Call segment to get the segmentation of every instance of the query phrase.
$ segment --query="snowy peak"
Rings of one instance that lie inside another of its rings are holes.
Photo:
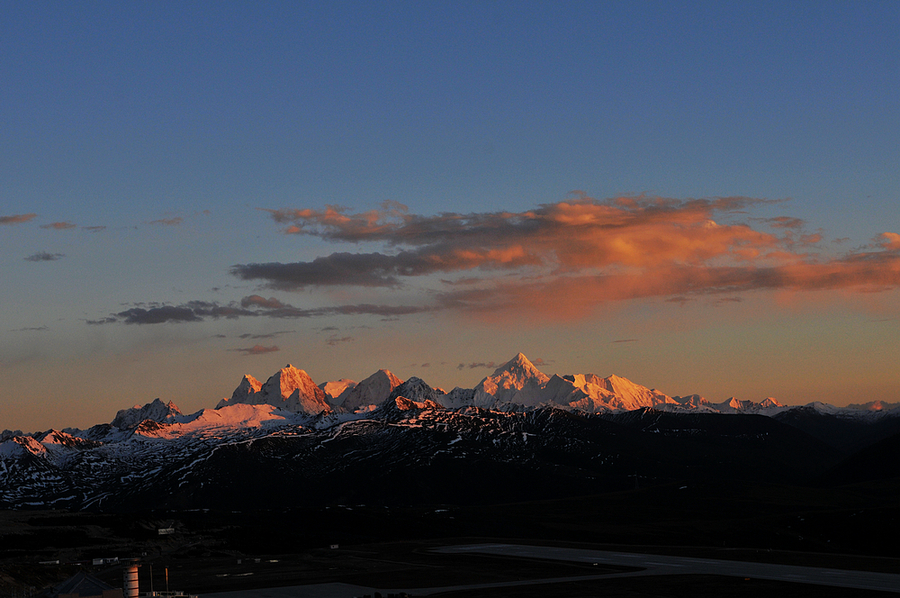
[[[549,377],[534,366],[522,353],[518,353],[515,357],[495,370],[493,374],[482,380],[475,388],[474,405],[481,407],[486,407],[500,403],[520,403],[525,404],[532,403],[542,387],[549,381]],[[515,397],[524,389],[527,396]]]
[[[311,415],[332,411],[330,405],[326,402],[324,392],[305,371],[288,364],[273,375],[262,385],[252,376],[246,374],[233,394],[231,400],[224,399],[217,404],[217,409],[236,404],[269,405],[295,413],[305,413]]]
[[[599,385],[610,392],[615,396],[613,403],[616,409],[632,410],[647,407],[656,407],[660,405],[677,403],[672,398],[656,390],[640,385],[620,376],[612,375],[597,381]]]
[[[861,404],[850,404],[846,407],[849,409],[857,409],[876,412],[889,411],[900,408],[900,403],[896,402],[887,402],[880,400],[876,400]]]
[[[303,412],[314,415],[326,411],[330,411],[330,407],[325,400],[323,391],[315,383],[307,373],[288,364],[267,380],[258,393],[263,399],[260,403],[282,408],[295,413]]]
[[[101,443],[71,435],[66,432],[52,429],[37,435],[34,438],[47,448],[65,448],[80,449],[93,448]]]
[[[47,450],[42,443],[30,436],[14,436],[0,443],[0,458],[10,458],[17,459],[29,455],[38,457],[42,457],[47,454]]]
[[[523,379],[534,378],[538,378],[545,382],[550,378],[539,371],[525,355],[520,352],[509,361],[495,370],[492,377],[501,377],[505,375]]]
[[[182,415],[182,413],[173,402],[164,403],[158,398],[144,406],[136,405],[129,409],[119,410],[116,416],[111,423],[112,426],[123,430],[133,428],[145,420],[152,420],[158,422],[163,422],[172,416]]]
[[[251,375],[244,375],[243,379],[232,395],[231,402],[234,403],[243,403],[247,397],[260,391],[263,384]]]
[[[426,401],[438,402],[440,397],[445,394],[442,390],[434,388],[418,377],[411,377],[406,381],[394,388],[390,394],[389,399],[402,398],[416,402],[428,402]]]
[[[305,371],[288,364],[269,378],[259,391],[271,399],[279,397],[285,402],[297,389],[308,390],[310,386],[317,388],[321,393],[324,400],[324,393],[315,384],[310,377]],[[320,394],[313,391],[309,394],[316,395]]]
[[[331,381],[320,384],[319,386],[324,392],[326,402],[335,407],[341,404],[347,396],[341,396],[348,393],[357,385],[356,381],[344,378],[335,381]]]
[[[716,404],[708,404],[712,409],[721,413],[743,413],[752,414],[761,413],[765,414],[770,413],[774,413],[786,409],[786,407],[773,398],[770,397],[758,403],[750,400],[740,400],[732,396],[729,400]]]
[[[334,404],[339,407],[341,411],[349,413],[379,405],[389,398],[394,390],[401,385],[401,381],[387,369],[381,369],[360,382],[340,396],[336,398]]]

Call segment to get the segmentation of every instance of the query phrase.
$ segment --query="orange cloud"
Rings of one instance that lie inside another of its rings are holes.
[[[362,254],[334,253],[306,262],[235,265],[231,272],[246,280],[261,280],[265,286],[287,290],[317,286],[408,288],[407,282],[417,278],[438,284],[430,275],[439,274],[443,292],[427,294],[437,299],[434,308],[484,314],[533,312],[564,319],[583,318],[600,304],[651,297],[680,302],[696,296],[727,294],[732,302],[742,293],[761,290],[829,290],[876,291],[900,286],[900,234],[883,232],[867,250],[831,256],[815,252],[824,235],[803,233],[804,221],[787,216],[765,219],[746,218],[747,210],[772,201],[740,197],[678,200],[669,198],[625,197],[602,201],[580,197],[522,212],[446,213],[430,216],[411,214],[405,206],[390,202],[375,210],[355,214],[337,205],[320,210],[268,210],[275,221],[288,227],[285,232],[315,236],[335,243],[382,243],[386,251]],[[753,228],[759,222],[766,230]]]
[[[43,225],[39,228],[45,229],[56,230],[66,230],[76,228],[76,225],[70,222],[55,222],[49,224]]]
[[[25,214],[6,216],[0,216],[0,225],[15,224],[23,223],[28,222],[32,220],[37,217],[37,214],[29,213],[30,214]]]
[[[876,240],[878,244],[886,250],[893,251],[900,251],[900,233],[884,232]]]

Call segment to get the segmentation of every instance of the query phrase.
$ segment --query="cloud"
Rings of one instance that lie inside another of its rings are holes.
[[[32,220],[37,217],[37,214],[29,213],[30,214],[25,214],[6,216],[0,216],[0,225],[6,225],[24,223],[28,222]]]
[[[274,298],[267,299],[258,295],[251,295],[243,298],[241,301],[241,306],[246,308],[249,307],[259,307],[269,309],[280,309],[287,306]]]
[[[525,312],[541,314],[545,319],[572,320],[588,317],[597,305],[637,299],[662,298],[679,302],[691,295],[700,296],[730,295],[759,291],[824,291],[851,290],[855,292],[882,291],[900,286],[900,256],[875,252],[816,263],[798,262],[775,266],[752,266],[691,267],[683,265],[612,274],[582,274],[570,276],[551,276],[525,281],[502,282],[487,290],[449,292],[438,298],[447,308],[477,313],[490,319],[502,319]]]
[[[99,232],[104,230],[108,227],[104,226],[83,226],[82,229],[91,232]]]
[[[202,318],[196,314],[193,309],[181,306],[161,306],[148,309],[140,308],[132,308],[118,313],[115,315],[125,323],[130,324],[157,324],[174,322],[177,323],[203,321]]]
[[[643,267],[676,262],[696,264],[723,257],[735,260],[753,259],[780,248],[780,238],[742,224],[721,225],[712,220],[713,214],[730,214],[766,201],[746,198],[725,198],[690,200],[623,198],[604,202],[585,198],[546,205],[534,210],[518,213],[503,212],[464,214],[446,213],[430,217],[413,215],[395,205],[359,214],[349,214],[345,209],[331,206],[323,210],[286,210],[270,211],[277,223],[292,222],[291,233],[317,236],[333,242],[382,242],[389,248],[406,248],[390,253],[334,253],[307,262],[234,265],[231,272],[243,280],[262,280],[271,288],[294,289],[315,285],[398,286],[401,277],[413,277],[439,273],[518,271],[529,268],[569,271],[587,268]],[[463,279],[468,285],[478,280],[471,277]]]
[[[486,368],[491,369],[495,369],[499,366],[495,362],[492,361],[488,362],[473,362],[468,364],[460,363],[457,367],[458,371],[466,368],[471,369]]]
[[[336,335],[330,337],[326,340],[326,344],[330,346],[335,346],[342,343],[351,342],[355,340],[353,337],[348,336],[342,337],[337,337]]]
[[[612,343],[628,343],[637,342],[640,340],[636,338],[628,338],[626,339],[621,339],[613,340]]]
[[[39,227],[43,229],[60,230],[66,230],[76,228],[75,224],[68,222],[55,222],[46,225],[42,225]]]
[[[812,234],[800,235],[800,243],[807,245],[812,245],[817,244],[823,241],[825,239],[821,233],[810,233]]]
[[[269,288],[291,290],[313,285],[319,286],[350,285],[369,287],[394,287],[398,285],[397,275],[414,275],[424,273],[425,264],[416,263],[416,257],[407,253],[395,257],[376,253],[364,254],[334,253],[328,256],[315,258],[312,262],[250,264],[233,266],[231,270],[232,274],[243,280],[265,280]]]
[[[303,318],[340,315],[373,315],[385,317],[390,317],[424,313],[435,310],[433,306],[388,305],[370,304],[362,304],[340,305],[312,308],[300,308],[284,303],[273,298],[266,299],[258,295],[250,295],[241,300],[241,308],[246,311],[240,315],[262,315],[275,318]],[[252,312],[248,308],[256,308]]]
[[[776,228],[783,228],[798,229],[802,228],[805,224],[803,220],[796,218],[786,216],[774,217],[776,218],[762,219],[770,226]]]
[[[881,233],[875,242],[885,250],[890,251],[900,251],[900,234],[891,232]]]
[[[246,348],[237,348],[232,350],[234,351],[244,353],[245,356],[253,356],[266,354],[279,351],[279,347],[276,345],[270,346],[268,347],[257,344],[252,347]]]
[[[25,327],[18,329],[13,330],[17,332],[36,331],[41,332],[50,330],[47,326],[40,326],[36,327]]]
[[[672,303],[676,303],[682,305],[686,304],[692,300],[687,297],[683,296],[676,296],[670,297],[665,299],[665,302]]]
[[[278,331],[276,332],[260,334],[251,334],[247,333],[239,335],[239,339],[253,339],[251,340],[261,339],[274,338],[283,334],[287,334],[293,331]]]
[[[56,261],[66,256],[60,253],[39,252],[24,258],[27,261],[37,262]]]
[[[363,304],[340,305],[312,308],[300,308],[272,299],[266,299],[255,294],[242,299],[240,303],[233,302],[226,304],[196,300],[178,305],[154,304],[147,307],[138,306],[127,309],[96,320],[87,320],[87,324],[96,325],[119,323],[143,325],[148,324],[187,323],[217,320],[221,318],[234,319],[245,317],[263,317],[283,319],[308,318],[342,315],[398,316],[429,312],[434,310],[434,306],[418,306]]]
[[[580,196],[518,212],[413,214],[403,205],[388,202],[375,210],[355,213],[346,208],[265,210],[286,234],[313,236],[335,244],[366,243],[367,252],[332,251],[306,261],[233,264],[230,271],[236,278],[280,291],[325,290],[343,302],[298,306],[260,291],[236,301],[138,305],[91,322],[140,324],[189,323],[220,319],[257,317],[287,319],[360,315],[391,319],[417,314],[447,312],[484,321],[507,321],[524,318],[534,322],[587,319],[602,305],[645,299],[681,304],[707,298],[714,303],[739,302],[748,293],[766,292],[839,291],[848,294],[877,292],[900,287],[900,233],[885,232],[855,250],[823,245],[823,233],[805,233],[803,220],[790,217],[750,218],[751,210],[779,202],[738,196],[691,199],[624,197],[601,200]]]
[[[181,305],[151,304],[147,307],[134,307],[118,312],[97,320],[87,320],[87,324],[98,325],[116,323],[134,324],[138,325],[153,324],[200,322],[210,319],[217,319],[222,318],[233,319],[243,316],[252,316],[257,314],[248,310],[244,310],[234,304],[222,305],[214,302],[200,301],[190,301]]]
[[[754,207],[780,202],[742,197],[691,199],[624,197],[600,201],[581,196],[523,212],[449,213],[427,216],[413,214],[399,203],[383,204],[380,209],[356,213],[335,205],[323,209],[267,210],[275,222],[286,226],[284,233],[314,236],[335,243],[374,243],[383,245],[383,251],[356,254],[336,252],[304,262],[234,265],[231,273],[244,280],[257,280],[267,287],[285,290],[339,286],[404,288],[406,292],[417,279],[425,284],[420,297],[435,309],[511,318],[534,313],[553,320],[586,318],[599,304],[649,298],[681,303],[698,297],[728,295],[724,301],[738,300],[743,293],[772,290],[785,291],[836,290],[860,293],[900,287],[900,234],[886,231],[871,244],[842,254],[826,253],[816,247],[825,239],[821,232],[803,234],[804,220],[787,216],[763,219],[745,216]]]
[[[183,221],[183,217],[175,217],[171,218],[164,218],[151,221],[149,224],[158,225],[169,226],[173,226],[180,225]]]

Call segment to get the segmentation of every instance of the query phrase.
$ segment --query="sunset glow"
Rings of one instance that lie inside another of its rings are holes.
[[[1,272],[0,429],[34,430],[109,422],[119,409],[161,398],[186,412],[217,405],[248,373],[262,380],[288,362],[307,371],[317,385],[346,378],[359,381],[382,368],[447,389],[475,384],[520,350],[548,373],[615,374],[673,396],[697,393],[713,401],[774,397],[782,404],[900,402],[896,340],[900,332],[900,44],[898,3],[477,3],[226,3],[219,5],[167,3],[9,4],[0,9],[0,102],[4,114],[0,169]]]

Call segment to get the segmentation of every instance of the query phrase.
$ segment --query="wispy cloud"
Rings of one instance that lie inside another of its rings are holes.
[[[621,339],[613,340],[612,343],[629,343],[638,342],[639,339],[635,338],[629,338],[625,339]]]
[[[39,326],[37,327],[25,327],[13,330],[16,332],[26,332],[31,331],[42,332],[50,330],[47,326]]]
[[[66,230],[78,227],[74,223],[68,222],[55,222],[46,225],[42,225],[39,227],[43,229],[58,230]]]
[[[263,317],[283,319],[306,318],[341,315],[370,315],[381,316],[406,315],[433,311],[433,307],[367,304],[339,305],[307,309],[295,307],[272,298],[266,299],[256,294],[244,298],[240,303],[232,302],[225,304],[206,301],[190,301],[179,305],[155,304],[145,307],[133,307],[96,320],[87,320],[87,324],[96,325],[119,323],[143,325],[148,324],[175,324],[247,317]]]
[[[729,303],[740,303],[744,300],[740,297],[723,297],[716,299],[716,303],[720,304]]]
[[[498,367],[498,364],[492,361],[488,362],[474,362],[467,364],[463,363],[459,363],[457,367],[458,370],[469,369],[476,369],[480,368],[495,369]]]
[[[266,354],[279,351],[280,350],[277,345],[269,346],[264,346],[257,344],[252,347],[246,348],[239,348],[233,349],[233,351],[240,352],[247,356],[254,356]]]
[[[37,262],[55,261],[65,257],[64,254],[59,253],[39,252],[24,258],[26,261]]]
[[[105,226],[98,225],[94,226],[83,226],[82,229],[91,232],[99,232],[104,230],[108,227]]]
[[[806,223],[802,220],[797,218],[785,216],[781,216],[777,217],[764,219],[753,219],[756,220],[760,220],[775,228],[780,228],[801,229]]]
[[[174,217],[172,218],[164,218],[151,221],[148,223],[154,225],[173,226],[180,225],[183,221],[183,217]]]
[[[281,335],[290,333],[293,331],[279,331],[270,333],[254,334],[246,333],[239,335],[239,339],[249,339],[253,340],[260,339],[274,338]]]
[[[335,315],[373,315],[386,317],[408,315],[433,311],[435,307],[425,306],[367,304],[339,305],[315,308],[299,308],[272,298],[267,299],[258,295],[250,295],[242,299],[240,304],[243,309],[258,308],[258,310],[248,315],[263,315],[276,318],[302,318]]]
[[[24,223],[28,222],[32,220],[37,217],[37,214],[29,213],[30,214],[25,214],[5,216],[0,216],[0,225],[6,225]]]
[[[335,346],[339,344],[351,342],[355,340],[353,337],[348,336],[342,337],[338,337],[335,335],[330,337],[326,340],[326,344],[330,346]]]

